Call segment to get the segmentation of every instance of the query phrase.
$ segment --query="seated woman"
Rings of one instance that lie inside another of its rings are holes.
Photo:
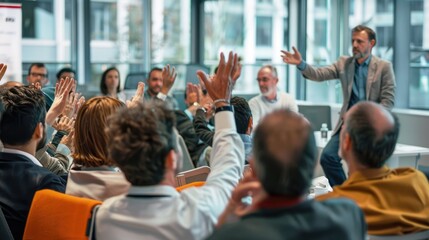
[[[119,101],[125,102],[126,98],[125,94],[120,90],[120,74],[118,69],[114,67],[110,67],[103,72],[102,77],[100,83],[100,90],[103,96],[109,96],[121,100]]]
[[[127,192],[129,185],[124,176],[113,164],[113,163],[108,157],[107,145],[108,137],[105,132],[107,124],[107,118],[120,108],[125,106],[123,103],[116,99],[109,97],[94,97],[86,102],[78,112],[75,124],[74,142],[73,165],[69,173],[66,189],[66,194],[94,199],[101,200]]]

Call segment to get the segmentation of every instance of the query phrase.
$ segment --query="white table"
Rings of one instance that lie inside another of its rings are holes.
[[[390,167],[390,168],[394,168],[408,166],[416,168],[419,164],[419,162],[422,156],[429,155],[429,148],[427,148],[397,143],[394,152],[387,162],[386,165]],[[322,140],[321,138],[320,131],[315,131],[314,134],[315,134],[316,144],[320,153],[328,142],[331,135],[331,130],[328,134],[328,140]]]

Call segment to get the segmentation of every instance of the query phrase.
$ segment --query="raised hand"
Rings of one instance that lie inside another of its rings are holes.
[[[80,95],[82,94],[78,93],[71,92],[68,97],[66,105],[63,110],[62,115],[64,116],[68,116],[66,117],[71,118],[74,116],[75,112],[75,110],[81,97]]]
[[[70,92],[75,86],[75,82],[73,78],[70,78],[66,77],[65,79],[61,79],[59,83],[56,84],[55,93],[55,97],[50,109],[46,115],[46,123],[50,125],[52,125],[56,117],[58,117],[63,111],[67,103],[68,97]]]
[[[58,131],[63,131],[67,132],[67,134],[71,132],[74,128],[74,126],[75,120],[64,115],[64,116],[61,117],[58,122],[55,122],[52,127]]]
[[[238,59],[237,55],[230,52],[228,57],[228,61],[225,63],[225,57],[223,53],[221,53],[218,68],[217,74],[209,78],[207,74],[200,70],[196,72],[200,79],[202,79],[206,87],[209,94],[215,103],[216,107],[228,105],[231,97],[233,82],[233,72],[238,71],[236,71]]]
[[[162,74],[163,81],[163,85],[161,91],[163,94],[167,95],[170,90],[174,84],[177,74],[174,67],[170,68],[170,65],[166,65],[163,69]]]
[[[7,65],[2,63],[0,63],[0,80],[2,79],[7,69]]]
[[[138,82],[138,84],[135,95],[130,99],[132,100],[127,100],[126,105],[128,106],[126,107],[131,107],[135,105],[143,99],[144,93],[145,84],[142,82]]]
[[[287,51],[283,50],[281,50],[282,54],[281,56],[283,60],[284,63],[295,65],[299,65],[302,61],[302,57],[299,51],[294,47],[292,47],[294,53],[293,54]]]
[[[217,227],[219,227],[230,219],[237,219],[257,209],[257,204],[261,202],[266,196],[266,194],[263,189],[259,181],[255,178],[253,174],[249,172],[245,173],[243,178],[237,185],[233,191],[231,197],[227,206],[224,211],[221,215],[218,220]],[[252,202],[250,205],[242,201],[242,199],[250,196],[252,197]]]
[[[238,59],[237,57],[237,62],[236,64],[237,66],[232,74],[233,74],[232,80],[233,82],[233,86],[235,86],[236,81],[237,81],[241,74],[242,66],[240,63],[239,61],[238,63]]]
[[[187,83],[186,90],[186,99],[188,103],[189,104],[191,104],[196,103],[194,102],[200,103],[200,100],[201,96],[198,88],[195,84],[189,83]]]

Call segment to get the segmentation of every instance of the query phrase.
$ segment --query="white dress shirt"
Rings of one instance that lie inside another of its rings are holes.
[[[288,108],[293,111],[298,112],[298,106],[294,98],[290,94],[283,92],[277,92],[277,96],[276,100],[272,101],[268,101],[264,96],[260,94],[256,96],[249,100],[249,106],[252,112],[253,122],[253,129],[257,126],[262,118],[269,113],[277,109]]]
[[[211,159],[211,171],[204,186],[197,188],[190,188],[183,191],[179,194],[172,186],[158,185],[146,187],[132,186],[127,195],[117,196],[106,200],[99,209],[96,219],[96,239],[203,239],[213,232],[218,217],[226,206],[232,191],[241,176],[243,168],[244,150],[243,144],[236,130],[233,112],[223,111],[215,115],[216,128]]]

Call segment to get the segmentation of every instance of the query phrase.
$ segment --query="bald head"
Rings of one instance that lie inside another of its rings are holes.
[[[399,134],[399,123],[397,117],[380,105],[372,102],[360,102],[352,107],[346,114],[345,117],[344,128],[342,134],[348,133],[350,137],[352,145],[352,152],[354,153],[360,164],[370,168],[378,168],[384,165],[387,160],[392,154],[395,148]]]
[[[316,150],[314,136],[309,123],[305,118],[298,114],[289,110],[282,109],[273,112],[265,117],[260,123],[255,131],[253,147],[256,174],[266,192],[272,195],[281,195],[291,197],[297,197],[306,193],[311,182],[316,161]]]

